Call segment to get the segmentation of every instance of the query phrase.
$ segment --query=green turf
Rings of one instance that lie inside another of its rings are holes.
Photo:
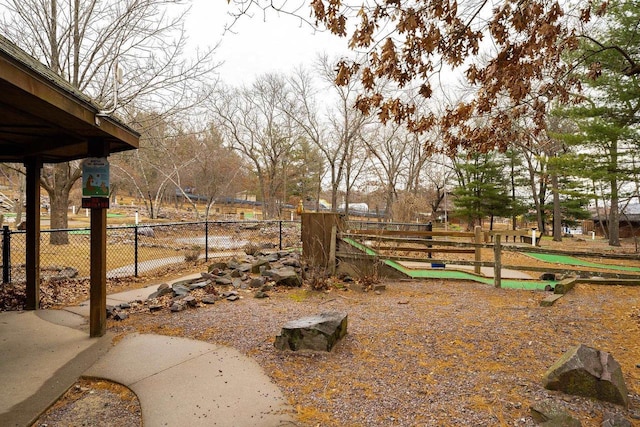
[[[587,261],[576,258],[572,256],[562,255],[547,254],[531,253],[527,253],[527,255],[544,262],[562,264],[567,265],[587,267],[603,269],[608,269],[622,271],[640,272],[640,268],[597,263]]]
[[[90,235],[91,231],[92,230],[84,229],[79,229],[77,230],[72,230],[68,231],[69,234],[76,235]]]
[[[107,217],[112,218],[120,218],[127,217],[127,215],[118,213],[107,213]]]
[[[403,273],[412,278],[425,278],[440,279],[463,280],[468,280],[490,285],[494,285],[494,279],[480,276],[473,274],[457,270],[435,269],[409,269],[394,261],[390,260],[384,260],[385,264]],[[504,279],[500,281],[502,288],[534,290],[544,290],[547,285],[555,286],[557,282],[553,281],[520,280]],[[346,242],[369,255],[379,256],[374,250],[351,239],[342,239]]]

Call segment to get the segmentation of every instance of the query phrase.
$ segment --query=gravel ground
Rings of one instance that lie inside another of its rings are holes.
[[[106,381],[94,380],[80,380],[55,404],[32,425],[39,427],[72,426],[130,427],[141,427],[141,410],[139,402],[134,393],[124,386]]]
[[[385,282],[386,290],[377,293],[335,288],[328,292],[318,292],[305,289],[273,290],[268,299],[256,299],[248,292],[237,302],[220,301],[213,305],[176,313],[164,312],[134,314],[123,322],[110,322],[110,329],[121,334],[136,332],[174,335],[228,345],[255,359],[281,388],[297,410],[300,426],[439,426],[454,425],[477,426],[533,426],[529,408],[534,403],[549,400],[558,402],[586,426],[601,426],[605,413],[618,413],[635,425],[640,425],[640,347],[637,343],[640,326],[640,287],[579,285],[552,307],[540,307],[539,302],[547,294],[540,292],[498,289],[485,285],[463,282],[423,281]],[[580,343],[610,352],[621,365],[631,396],[631,407],[626,409],[610,404],[544,390],[541,380],[543,374],[566,350]],[[273,348],[273,341],[283,324],[290,320],[325,311],[342,311],[349,315],[348,335],[330,353],[282,352]]]

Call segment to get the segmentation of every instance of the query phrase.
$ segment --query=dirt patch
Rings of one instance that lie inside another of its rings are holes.
[[[126,387],[111,382],[99,380],[80,380],[73,386],[44,414],[32,425],[36,427],[61,426],[89,426],[138,427],[142,426],[141,410],[139,402],[135,394]]]
[[[499,289],[477,283],[439,280],[413,281],[385,281],[386,291],[361,293],[358,286],[336,282],[327,293],[307,288],[276,289],[265,299],[256,299],[251,291],[240,291],[241,299],[235,302],[219,301],[213,305],[172,313],[167,311],[134,313],[123,322],[109,321],[108,328],[121,336],[135,332],[178,336],[231,346],[256,360],[284,393],[297,412],[299,426],[436,426],[453,425],[476,426],[535,426],[529,407],[536,403],[549,400],[557,402],[587,427],[599,427],[607,413],[618,413],[636,426],[640,426],[640,347],[636,344],[640,329],[640,287],[579,285],[551,307],[541,307],[540,302],[548,293],[537,291]],[[610,353],[621,365],[630,396],[630,408],[545,390],[541,379],[545,372],[566,350],[581,343]],[[274,349],[273,342],[281,327],[290,320],[332,310],[347,312],[349,319],[348,334],[330,353],[282,352]],[[78,406],[73,425],[107,425],[83,407],[91,407],[91,393],[84,393],[82,398],[68,399],[64,411],[55,405],[51,410],[72,414]],[[113,407],[129,400],[116,396],[104,395]],[[592,242],[576,242],[588,249]],[[79,386],[94,390],[92,385]]]
[[[586,426],[600,426],[606,412],[619,413],[636,425],[640,424],[640,349],[631,338],[640,333],[640,288],[579,285],[552,307],[540,307],[540,301],[548,294],[534,291],[497,289],[486,284],[439,281],[387,281],[386,290],[376,293],[334,288],[327,293],[305,289],[276,290],[266,299],[255,299],[252,292],[240,293],[244,297],[236,302],[220,301],[214,305],[175,313],[164,312],[135,314],[123,322],[110,322],[110,330],[123,334],[134,332],[174,335],[232,346],[256,360],[283,391],[298,412],[299,425],[304,426],[417,426],[450,425],[488,426],[501,425],[534,426],[529,409],[534,402],[556,400]],[[628,410],[614,405],[545,390],[540,382],[544,373],[568,348],[581,343],[610,352],[622,366],[632,403]],[[348,334],[331,353],[296,353],[276,351],[272,343],[283,324],[293,319],[332,310],[343,311],[349,314]]]

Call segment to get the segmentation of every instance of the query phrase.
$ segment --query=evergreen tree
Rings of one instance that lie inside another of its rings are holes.
[[[454,190],[456,214],[466,219],[470,228],[477,223],[481,225],[484,217],[490,217],[490,229],[493,229],[494,217],[510,217],[512,204],[509,192],[509,183],[504,174],[504,162],[500,161],[495,153],[473,153],[467,156],[461,155],[456,158],[454,165],[458,180],[458,187]]]
[[[640,122],[640,83],[637,73],[633,71],[638,65],[640,58],[640,34],[637,29],[640,18],[640,0],[611,2],[606,19],[594,28],[590,35],[583,36],[583,42],[577,54],[583,65],[581,78],[584,86],[584,101],[579,106],[564,110],[561,114],[575,121],[578,130],[570,135],[565,134],[560,137],[580,154],[568,157],[573,161],[572,169],[574,174],[592,181],[604,189],[603,194],[609,204],[608,231],[609,245],[619,246],[619,206],[625,182],[630,181],[636,171],[627,166],[630,153],[638,148],[639,137],[636,125]]]

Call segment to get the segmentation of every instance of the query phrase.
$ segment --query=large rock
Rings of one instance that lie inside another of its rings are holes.
[[[284,350],[289,349],[295,351],[304,349],[320,351],[330,351],[339,339],[345,336],[347,332],[347,314],[336,312],[327,312],[319,315],[307,317],[291,321],[285,324],[281,331],[281,335],[277,336],[274,344],[277,349]]]
[[[285,267],[286,268],[275,269],[270,271],[270,275],[276,285],[291,287],[298,287],[302,286],[302,279],[298,273],[294,269]]]
[[[557,426],[558,427],[581,427],[581,422],[575,418],[557,403],[549,401],[545,401],[541,402],[537,402],[530,407],[531,415],[535,422],[541,424],[547,427]]]
[[[550,390],[558,390],[570,394],[593,398],[628,407],[629,402],[628,393],[620,366],[609,353],[583,345],[578,345],[565,353],[544,375],[544,387]]]
[[[151,227],[138,227],[137,230],[138,235],[149,237],[155,237],[155,233],[153,228]]]

